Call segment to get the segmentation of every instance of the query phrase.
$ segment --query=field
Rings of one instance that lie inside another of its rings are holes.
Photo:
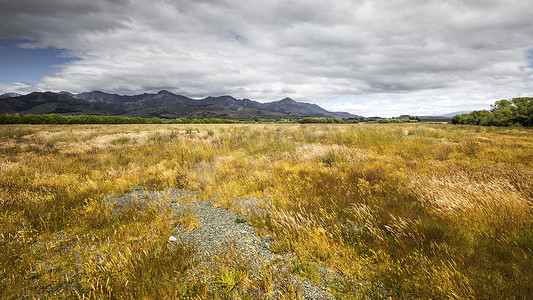
[[[501,128],[436,124],[335,124],[153,125],[2,125],[0,129],[0,298],[78,298],[82,299],[151,298],[156,299],[209,298],[250,299],[258,291],[267,298],[298,298],[298,293],[288,288],[274,295],[269,287],[276,281],[276,272],[267,269],[257,277],[224,259],[212,271],[206,270],[198,276],[216,279],[214,285],[193,279],[187,274],[199,264],[192,258],[195,249],[185,246],[169,247],[168,240],[175,230],[176,218],[163,199],[145,205],[136,201],[118,208],[107,200],[108,194],[117,196],[136,189],[161,191],[172,187],[197,192],[200,200],[213,199],[215,205],[230,208],[234,200],[254,197],[261,200],[266,212],[247,216],[260,235],[273,237],[273,251],[293,254],[298,260],[292,271],[315,282],[320,281],[316,271],[318,265],[343,275],[328,292],[341,299],[376,298],[477,298],[484,299],[529,298],[533,293],[533,129]]]

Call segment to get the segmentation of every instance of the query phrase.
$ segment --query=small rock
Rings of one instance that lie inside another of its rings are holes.
[[[177,240],[177,238],[173,236],[170,236],[169,238],[169,242],[176,242]]]

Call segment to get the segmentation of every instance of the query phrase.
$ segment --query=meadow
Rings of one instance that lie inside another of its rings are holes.
[[[199,192],[199,200],[214,199],[215,205],[230,208],[235,199],[257,197],[270,209],[247,218],[259,234],[274,238],[273,251],[294,254],[300,262],[293,270],[312,280],[317,280],[314,266],[325,266],[343,275],[329,293],[341,299],[387,298],[400,299],[475,299],[530,298],[533,292],[533,129],[517,127],[487,127],[441,124],[145,124],[141,125],[1,125],[0,131],[0,298],[159,299],[249,299],[251,288],[273,298],[295,298],[299,295],[290,291],[271,296],[269,287],[277,272],[267,270],[255,278],[221,258],[217,272],[206,271],[198,276],[217,278],[217,285],[204,284],[187,275],[199,263],[190,259],[196,250],[185,246],[168,247],[168,237],[174,233],[175,218],[164,199],[147,204],[132,202],[119,208],[106,200],[108,195],[118,196],[133,189],[160,190],[176,188]]]

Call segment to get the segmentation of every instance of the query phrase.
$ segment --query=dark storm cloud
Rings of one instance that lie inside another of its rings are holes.
[[[42,0],[38,1],[28,0],[0,0],[0,38],[9,39],[25,39],[35,41],[37,46],[54,46],[63,39],[71,39],[80,34],[95,32],[106,32],[114,28],[124,26],[123,22],[127,17],[121,17],[119,11],[126,7],[127,1],[119,0],[97,1],[69,0]],[[118,12],[110,15],[109,13]]]

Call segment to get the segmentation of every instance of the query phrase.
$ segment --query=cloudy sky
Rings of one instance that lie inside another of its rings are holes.
[[[533,2],[529,0],[401,0],[381,1],[347,0],[325,1],[309,0],[291,1],[271,0],[253,1],[231,0],[0,0],[0,92],[67,91],[75,93],[94,90],[122,94],[153,92],[165,89],[175,93],[197,98],[208,96],[227,95],[265,102],[290,97],[298,101],[315,103],[329,110],[347,111],[366,116],[428,115],[487,108],[496,100],[533,95]]]

